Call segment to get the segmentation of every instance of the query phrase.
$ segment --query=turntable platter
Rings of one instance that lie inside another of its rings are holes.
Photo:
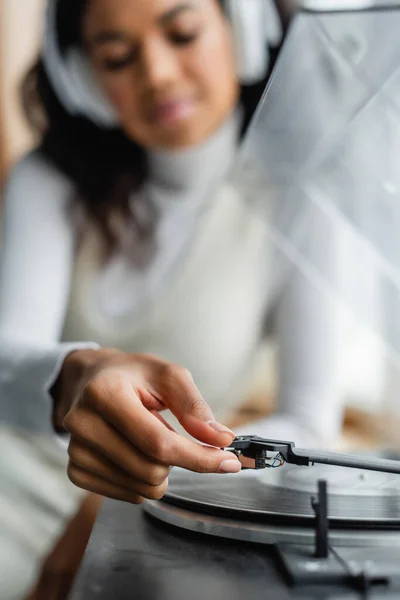
[[[198,512],[243,520],[267,522],[267,521],[303,524],[315,520],[310,500],[316,493],[318,480],[322,478],[328,481],[329,497],[329,505],[328,514],[331,527],[400,528],[400,477],[396,475],[325,466],[303,467],[286,465],[282,469],[245,472],[237,476],[201,475],[178,471],[171,473],[170,485],[164,501],[170,504]]]

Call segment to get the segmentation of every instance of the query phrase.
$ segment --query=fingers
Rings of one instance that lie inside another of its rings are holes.
[[[163,423],[144,407],[133,390],[129,380],[121,378],[118,383],[118,388],[113,397],[109,387],[116,388],[116,381],[102,380],[102,390],[99,392],[100,382],[96,382],[97,390],[97,396],[94,403],[101,415],[119,431],[127,441],[121,447],[121,440],[117,440],[115,436],[109,437],[101,426],[101,417],[96,424],[92,419],[93,432],[85,432],[86,436],[90,435],[91,443],[100,449],[101,445],[107,456],[128,470],[126,464],[120,462],[133,455],[127,450],[132,445],[150,461],[167,466],[177,466],[193,471],[206,473],[233,472],[239,472],[241,465],[237,458],[231,453],[227,453],[215,448],[203,446],[181,436],[166,427]],[[78,416],[76,420],[79,429],[83,419]],[[71,424],[67,423],[66,428],[72,433]],[[93,403],[93,398],[89,398],[89,403]],[[79,436],[79,431],[75,431],[75,435]],[[229,437],[229,443],[233,438]],[[97,442],[101,437],[101,443]]]
[[[188,372],[174,365],[163,364],[154,368],[148,376],[149,386],[162,400],[163,408],[168,407],[176,416],[188,433],[205,444],[217,447],[228,447],[234,438],[234,433],[216,422],[208,405],[201,396]],[[132,434],[136,432],[136,420],[140,411],[144,419],[149,412],[141,400],[143,396],[148,397],[149,391],[144,388],[143,379],[140,384],[135,386],[136,379],[129,377],[129,371],[124,373],[117,369],[108,369],[93,379],[85,389],[83,395],[83,401],[100,413],[129,439],[132,439]],[[152,435],[153,429],[145,431],[147,436]]]
[[[68,432],[73,436],[70,446],[74,455],[70,457],[80,466],[89,467],[86,463],[81,466],[76,455],[84,453],[86,448],[92,450],[99,456],[105,457],[101,470],[98,474],[107,479],[105,473],[107,465],[112,471],[118,472],[117,480],[119,484],[126,485],[127,479],[121,479],[121,473],[150,486],[160,486],[168,477],[170,469],[167,464],[158,464],[139,450],[98,414],[84,407],[77,406],[76,410],[71,413],[65,420],[65,426]]]
[[[169,466],[176,466],[196,472],[213,473],[238,472],[241,468],[240,462],[233,454],[224,452],[218,448],[201,445],[179,435],[168,427],[142,404],[140,397],[140,389],[136,390],[126,371],[107,368],[92,378],[84,390],[81,398],[74,406],[64,421],[65,429],[76,439],[110,461],[135,479],[147,485],[160,486],[167,479]],[[212,413],[198,392],[192,380],[185,371],[164,367],[158,371],[166,376],[160,379],[159,389],[154,395],[154,386],[149,386],[154,397],[162,391],[162,404],[169,404],[183,423],[192,423],[191,431],[196,430],[200,438],[206,439],[208,444],[225,446],[231,443],[234,434],[217,432],[218,425],[200,419],[208,419]],[[105,482],[113,467],[106,463],[93,465],[93,456],[92,463],[83,466]],[[112,484],[116,484],[115,475],[117,475],[118,485],[126,487],[126,481],[120,472],[112,475]]]
[[[104,480],[97,476],[87,472],[72,463],[70,463],[67,470],[68,476],[72,483],[78,487],[93,493],[106,497],[135,504],[142,504],[145,499],[134,492],[122,487]]]
[[[138,406],[134,416],[135,432],[131,428],[132,421],[126,420],[115,424],[128,439],[134,439],[137,447],[142,453],[156,463],[172,466],[176,466],[196,472],[209,473],[237,472],[241,470],[241,465],[236,456],[231,453],[223,451],[217,448],[201,445],[180,435],[171,429],[166,427],[162,421],[147,410],[142,406]]]
[[[230,445],[235,436],[233,432],[226,427],[216,422],[214,415],[197,388],[190,372],[175,365],[167,365],[161,373],[157,388],[161,389],[164,402],[178,419],[181,424],[190,435],[204,443],[218,447],[225,447]]]
[[[134,494],[149,499],[161,499],[164,495],[168,486],[168,480],[166,477],[160,485],[155,486],[147,484],[142,481],[136,479],[106,458],[89,447],[73,439],[69,446],[70,465],[72,469],[77,469],[96,478],[125,490],[129,494]]]
[[[78,403],[65,420],[64,425],[66,429],[74,438],[95,450],[126,471],[133,477],[151,485],[160,485],[168,476],[170,466],[176,466],[198,472],[212,472],[216,473],[237,472],[241,469],[240,463],[234,455],[215,448],[203,446],[181,436],[168,428],[138,401],[132,401],[132,389],[124,390],[124,396],[120,385],[118,398],[112,402],[106,401],[102,403],[97,399],[97,408],[102,408],[101,415],[87,407]],[[114,423],[105,422],[105,418]]]

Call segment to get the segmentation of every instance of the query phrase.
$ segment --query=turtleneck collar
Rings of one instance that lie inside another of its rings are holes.
[[[173,190],[182,191],[195,187],[199,184],[203,186],[208,182],[219,176],[223,177],[227,175],[232,165],[238,143],[242,121],[242,111],[238,108],[224,122],[206,141],[196,146],[179,150],[153,150],[148,154],[150,179],[155,185]]]

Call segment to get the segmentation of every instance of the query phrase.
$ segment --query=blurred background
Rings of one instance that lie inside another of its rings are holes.
[[[31,135],[22,115],[19,98],[19,86],[24,73],[31,64],[38,51],[41,26],[41,11],[44,4],[43,0],[30,0],[26,2],[22,0],[0,0],[0,7],[0,103],[0,173],[1,181],[3,181],[10,167],[32,144]]]

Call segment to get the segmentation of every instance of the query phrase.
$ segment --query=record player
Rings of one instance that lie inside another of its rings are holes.
[[[168,492],[162,501],[149,501],[143,506],[146,513],[159,520],[179,528],[211,536],[273,546],[288,579],[294,585],[344,585],[364,591],[379,585],[400,590],[400,461],[381,457],[347,455],[329,452],[316,452],[299,449],[291,442],[264,439],[252,436],[242,436],[234,440],[231,447],[226,449],[236,454],[243,465],[243,473],[235,476],[202,475],[178,471],[172,473]]]
[[[348,600],[398,600],[400,594],[400,456],[349,456],[332,453],[302,451],[293,444],[250,437],[237,439],[230,448],[245,465],[240,475],[214,475],[189,473],[179,469],[172,469],[168,493],[162,501],[148,501],[138,506],[106,499],[96,521],[84,559],[71,596],[71,600],[132,600],[222,600]]]

